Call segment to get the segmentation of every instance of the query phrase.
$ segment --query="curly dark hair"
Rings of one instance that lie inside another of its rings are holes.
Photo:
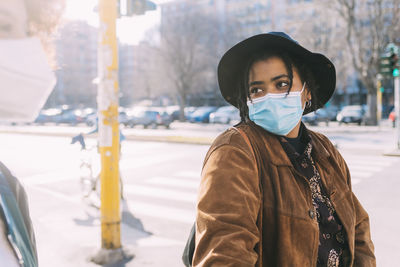
[[[293,71],[293,67],[295,67],[299,75],[302,82],[307,84],[307,87],[311,94],[311,106],[305,109],[304,113],[308,113],[309,111],[318,109],[321,105],[316,93],[318,86],[311,70],[304,60],[297,56],[291,54],[286,51],[276,49],[274,50],[262,51],[255,53],[249,58],[242,74],[238,78],[237,83],[238,88],[236,98],[238,108],[240,112],[241,121],[246,123],[249,119],[247,100],[251,99],[249,89],[249,73],[254,63],[268,59],[272,57],[278,57],[284,62],[290,81],[288,92],[289,93],[292,87]]]

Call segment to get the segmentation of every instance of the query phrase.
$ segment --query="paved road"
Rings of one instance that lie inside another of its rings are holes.
[[[124,202],[122,232],[123,244],[134,252],[136,258],[125,266],[181,266],[180,259],[182,249],[194,218],[196,194],[202,162],[208,146],[154,142],[141,142],[127,141],[122,148],[121,171],[125,185],[124,190],[127,201]],[[85,260],[100,245],[100,233],[98,212],[82,203],[79,191],[79,167],[80,153],[78,147],[69,145],[70,138],[23,135],[0,134],[0,158],[25,183],[30,199],[31,212],[36,232],[41,266],[95,266]],[[400,185],[399,168],[400,158],[385,157],[378,153],[376,148],[391,144],[387,140],[379,145],[380,138],[374,133],[361,133],[357,134],[332,133],[332,138],[339,143],[339,147],[350,168],[353,179],[353,189],[371,216],[372,231],[378,258],[378,266],[389,267],[396,266],[394,255],[400,250],[396,237],[400,236],[400,232],[396,223],[400,217],[397,211],[400,199],[397,189]],[[89,140],[89,145],[95,145],[95,140]]]

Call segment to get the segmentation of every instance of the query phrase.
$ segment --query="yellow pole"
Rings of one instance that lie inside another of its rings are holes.
[[[118,111],[118,93],[119,89],[118,80],[118,62],[116,30],[117,6],[116,0],[99,0],[100,32],[98,58],[99,83],[98,94],[99,138],[99,142],[101,158],[101,206],[100,210],[101,216],[101,221],[102,249],[113,250],[121,248],[120,231],[120,223],[121,219],[120,208],[119,163],[119,134]]]
[[[381,83],[380,79],[378,79],[377,84],[377,118],[378,124],[380,123],[382,116],[382,93],[380,87],[381,89]]]

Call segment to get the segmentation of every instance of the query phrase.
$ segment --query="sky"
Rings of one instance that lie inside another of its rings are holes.
[[[149,11],[144,15],[122,18],[117,20],[117,36],[122,43],[137,44],[143,39],[146,32],[158,24],[160,20],[160,9],[159,7],[154,11]],[[98,25],[98,13],[94,12],[95,7],[98,3],[98,0],[66,0],[66,9],[64,14],[64,18],[72,20],[85,20],[91,25],[97,27]],[[158,4],[170,1],[171,0],[151,0],[157,4]]]

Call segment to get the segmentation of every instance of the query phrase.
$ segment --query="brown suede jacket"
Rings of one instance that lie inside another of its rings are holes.
[[[261,146],[260,152],[262,156],[263,172],[257,168],[257,162],[251,149],[239,132],[233,129],[227,130],[216,139],[207,154],[204,162],[198,200],[196,224],[196,247],[193,259],[193,266],[268,266],[287,267],[291,266],[316,267],[319,239],[319,226],[314,215],[310,188],[307,179],[295,170],[276,136],[255,125],[243,124],[239,126],[251,140]],[[345,229],[350,254],[345,260],[345,266],[368,267],[376,266],[373,244],[370,237],[369,217],[352,191],[349,170],[343,158],[329,140],[324,135],[308,130],[311,136],[313,149],[312,155],[324,186]],[[262,190],[260,190],[259,171],[262,177]]]

